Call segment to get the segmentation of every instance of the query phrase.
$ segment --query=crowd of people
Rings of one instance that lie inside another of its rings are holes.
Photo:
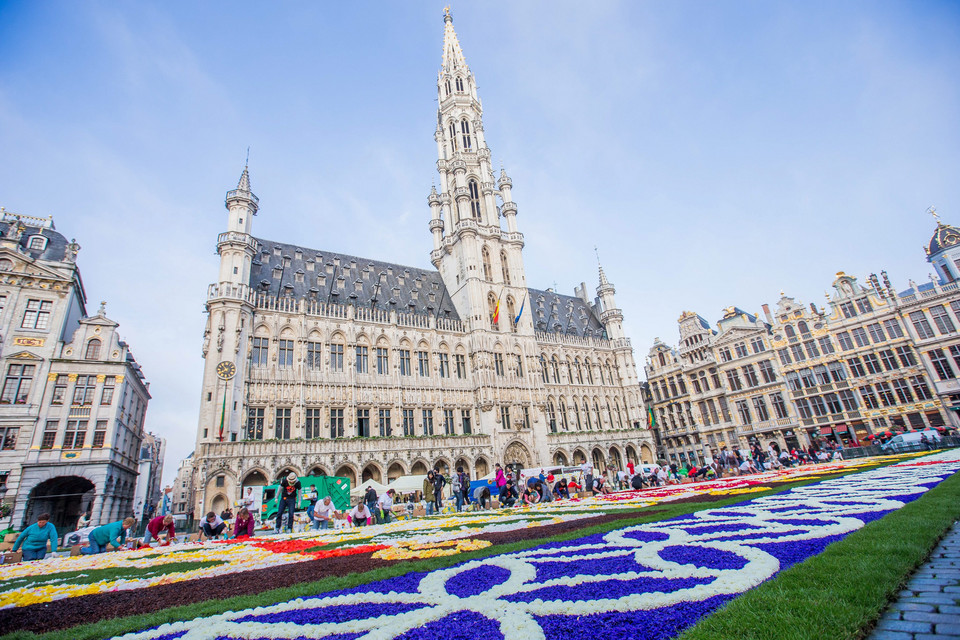
[[[453,510],[503,508],[610,493],[616,490],[627,490],[706,480],[842,459],[844,450],[842,443],[821,441],[806,448],[783,448],[774,440],[764,449],[758,441],[747,450],[721,448],[699,467],[692,462],[637,466],[630,460],[625,469],[606,468],[599,472],[588,459],[580,464],[578,473],[555,476],[541,468],[539,474],[521,479],[519,468],[496,464],[493,480],[471,488],[471,479],[461,466],[448,477],[436,466],[424,478],[421,492],[401,497],[392,488],[380,494],[371,486],[349,510],[338,510],[330,496],[313,497],[305,513],[305,525],[316,530],[387,523],[401,516],[431,515],[443,512],[446,488],[449,484]],[[218,514],[210,510],[200,521],[199,539],[254,537],[258,520],[246,502],[237,502],[241,506],[236,514],[228,507]],[[43,513],[17,537],[13,550],[22,549],[24,561],[43,559],[49,551],[57,552],[57,531],[48,514]],[[91,529],[87,536],[87,544],[78,550],[83,554],[96,554],[123,547],[132,534],[137,520],[129,517]],[[291,473],[279,482],[278,510],[274,527],[277,532],[294,530],[302,486],[297,474]],[[142,541],[138,540],[132,544],[171,543],[178,541],[172,515],[158,515],[148,521]],[[89,515],[85,513],[77,527],[89,523]]]

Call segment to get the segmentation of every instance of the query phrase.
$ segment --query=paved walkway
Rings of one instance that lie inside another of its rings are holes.
[[[960,523],[955,522],[944,538],[928,559],[911,577],[905,590],[901,591],[899,599],[883,614],[869,640],[924,640],[960,638]]]

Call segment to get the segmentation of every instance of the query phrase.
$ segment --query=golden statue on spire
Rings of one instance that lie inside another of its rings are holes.
[[[444,15],[448,17],[450,16],[450,5],[448,5],[444,7]]]
[[[936,210],[934,206],[932,206],[927,209],[927,213],[929,213],[936,221],[938,225],[938,227],[941,223],[940,217]]]

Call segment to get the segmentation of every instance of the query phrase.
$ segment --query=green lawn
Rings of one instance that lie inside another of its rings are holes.
[[[953,522],[960,518],[960,474],[955,474],[916,500],[829,546],[824,552],[790,568],[771,580],[740,596],[681,635],[679,640],[709,640],[727,638],[766,640],[775,636],[777,640],[842,639],[862,637],[905,584],[910,574],[924,561]]]

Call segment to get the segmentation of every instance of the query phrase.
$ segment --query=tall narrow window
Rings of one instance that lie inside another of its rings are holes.
[[[450,378],[450,371],[449,356],[446,352],[442,352],[438,354],[439,366],[439,374],[441,378]]]
[[[455,430],[454,409],[443,409],[444,431],[444,435],[455,435]]]
[[[556,414],[554,408],[552,401],[548,401],[547,408],[547,419],[550,432],[555,433],[557,432]]]
[[[276,411],[275,436],[276,439],[290,439],[291,408],[277,408]]]
[[[423,427],[423,435],[427,435],[431,436],[434,435],[433,413],[432,409],[422,409]]]
[[[339,343],[330,343],[330,364],[332,372],[343,372],[343,367],[344,345]]]
[[[99,339],[91,339],[87,344],[85,359],[90,360],[95,360],[100,358],[101,342]]]
[[[454,358],[455,360],[455,364],[456,374],[458,379],[465,379],[466,375],[465,355],[461,354],[455,354]]]
[[[293,365],[293,340],[278,340],[278,366],[281,368],[291,368]]]
[[[415,436],[414,425],[414,409],[402,409],[402,420],[403,436]]]
[[[425,351],[417,351],[418,367],[419,377],[430,377],[429,356],[429,352]]]
[[[470,151],[472,148],[472,139],[471,139],[469,122],[465,119],[460,122],[461,124],[462,143],[464,151]]]
[[[412,375],[411,364],[411,357],[410,350],[406,349],[402,349],[398,351],[399,353],[399,359],[400,375],[407,376]]]
[[[249,440],[263,440],[264,413],[264,408],[249,407],[248,412],[247,433],[246,438]]]
[[[461,94],[464,90],[464,85],[463,80],[461,77],[457,77],[455,83],[456,81],[456,88],[457,92],[461,92]]]
[[[267,366],[268,358],[268,338],[254,338],[251,354],[251,366],[256,367],[263,367]]]
[[[501,250],[500,256],[502,275],[503,280],[504,284],[509,285],[511,284],[510,271],[506,252]]]
[[[468,183],[469,199],[470,200],[471,214],[475,219],[479,220],[481,216],[480,199],[479,188],[476,180],[471,179]],[[493,278],[488,276],[487,279],[490,280]]]
[[[344,438],[344,410],[341,408],[330,408],[330,438]]]
[[[321,408],[307,408],[305,416],[305,439],[315,439],[320,437],[321,433]]]
[[[40,447],[40,449],[52,449],[55,444],[57,434],[59,425],[58,421],[54,420],[48,420],[46,423]]]
[[[382,437],[388,437],[392,435],[391,424],[391,409],[379,409],[378,419],[379,417],[379,435]]]
[[[449,78],[445,80],[445,96],[449,95],[451,92],[451,83]]]
[[[377,368],[377,375],[389,375],[389,368],[388,349],[381,347],[376,348]]]
[[[358,374],[365,374],[369,372],[368,361],[368,347],[359,345],[355,347],[356,352],[355,369]]]
[[[60,374],[56,377],[51,400],[51,405],[62,405],[65,397],[68,381],[68,376],[64,374]],[[111,376],[110,380],[112,386],[113,380]]]
[[[369,409],[365,408],[357,409],[357,436],[362,437],[370,437],[370,420]]]
[[[461,411],[462,434],[468,435],[472,433],[471,418],[471,413],[469,409],[465,409]]]
[[[456,127],[454,123],[450,121],[448,128],[449,132],[450,146],[451,154],[455,153],[457,148],[457,142]]]
[[[322,346],[320,342],[311,342],[307,342],[307,352],[306,365],[309,370],[318,370],[321,368],[322,358]]]

